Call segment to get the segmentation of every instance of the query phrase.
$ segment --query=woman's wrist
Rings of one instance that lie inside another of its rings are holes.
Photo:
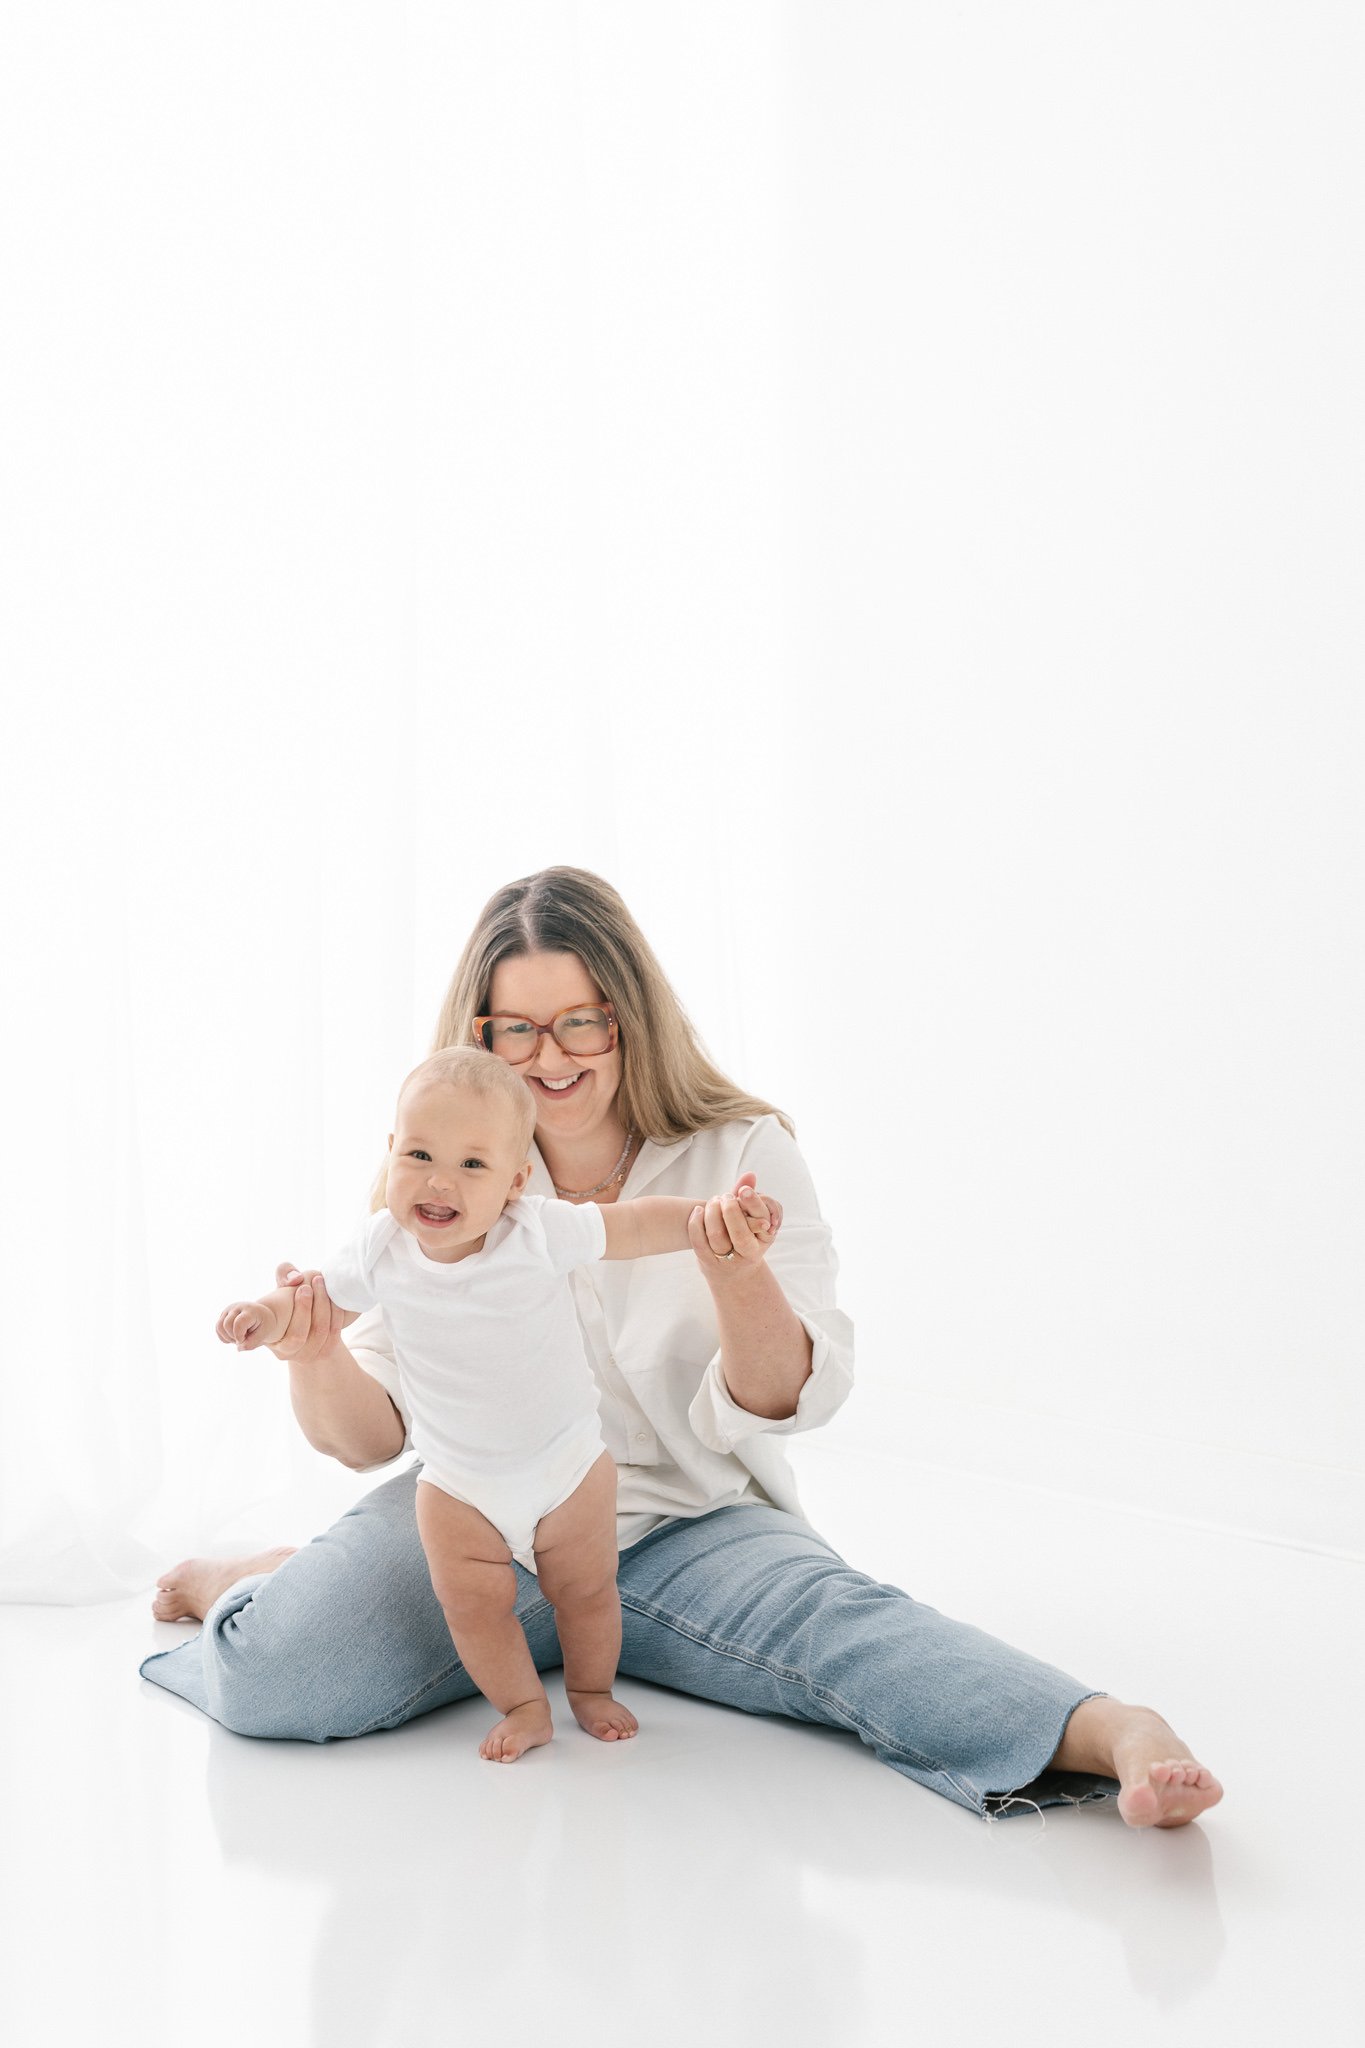
[[[359,1364],[347,1346],[338,1337],[313,1359],[290,1361],[290,1401],[305,1438],[315,1449],[353,1469],[365,1469],[401,1453],[405,1432],[393,1402],[384,1387]]]
[[[345,1369],[355,1365],[354,1356],[339,1335],[328,1340],[325,1346],[312,1355],[286,1360],[292,1372],[297,1369],[305,1375],[323,1370]]]

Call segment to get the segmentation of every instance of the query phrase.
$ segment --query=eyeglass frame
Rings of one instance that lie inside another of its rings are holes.
[[[561,1018],[591,1008],[599,1010],[607,1017],[611,1037],[609,1045],[598,1053],[572,1052],[573,1058],[596,1058],[605,1056],[617,1047],[619,1036],[619,1026],[612,1004],[605,1002],[590,1002],[567,1006],[555,1015],[547,1025],[517,1013],[492,1013],[474,1018],[472,1035],[474,1044],[481,1050],[492,1052],[482,1041],[481,1027],[494,1021],[516,1021],[530,1025],[537,1034],[534,1047],[524,1060],[503,1062],[510,1066],[529,1064],[538,1056],[541,1035],[550,1035],[561,1050],[566,1050],[554,1036],[554,1026]],[[499,1053],[491,1055],[502,1059]]]

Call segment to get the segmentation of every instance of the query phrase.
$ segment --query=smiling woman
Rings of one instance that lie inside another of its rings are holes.
[[[574,1312],[615,1477],[616,1580],[623,1623],[619,1672],[739,1707],[847,1729],[891,1768],[983,1817],[1114,1797],[1130,1826],[1180,1826],[1221,1797],[1221,1788],[1156,1712],[1117,1700],[852,1568],[805,1519],[782,1439],[823,1425],[849,1397],[853,1373],[852,1325],[835,1303],[836,1254],[789,1117],[739,1088],[713,1065],[626,904],[606,881],[581,869],[554,866],[499,889],[481,912],[451,980],[433,1045],[494,1055],[527,1091],[535,1121],[524,1194],[587,1209],[684,1197],[688,1251],[578,1264],[571,1273]],[[241,1733],[319,1741],[374,1732],[473,1695],[478,1685],[453,1648],[418,1532],[419,1465],[384,1482],[302,1551],[231,1560],[188,1560],[162,1579],[156,1614],[202,1616],[200,1636],[141,1665],[143,1674]],[[290,1325],[274,1349],[289,1365],[294,1409],[310,1441],[352,1469],[371,1470],[414,1446],[392,1334],[374,1307],[341,1338],[342,1316],[323,1283],[295,1275]],[[474,1230],[478,1165],[415,1142],[375,1187],[374,1211],[415,1198]],[[538,1672],[565,1657],[534,1549],[514,1546],[515,1613]],[[751,1206],[754,1185],[781,1205],[781,1233],[763,1244]]]

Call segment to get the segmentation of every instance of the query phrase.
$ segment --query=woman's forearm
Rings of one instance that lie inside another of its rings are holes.
[[[312,1447],[352,1469],[363,1469],[399,1455],[406,1437],[403,1424],[384,1386],[357,1364],[348,1348],[340,1341],[310,1364],[290,1364],[290,1398],[298,1423]]]
[[[800,1391],[812,1370],[813,1340],[789,1304],[777,1278],[765,1262],[732,1274],[712,1290],[720,1336],[721,1366],[726,1385],[736,1405],[770,1420],[784,1420],[796,1413]]]

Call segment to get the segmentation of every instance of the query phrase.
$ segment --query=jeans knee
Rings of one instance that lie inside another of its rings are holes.
[[[322,1742],[358,1734],[371,1724],[363,1701],[347,1693],[344,1665],[330,1659],[304,1663],[297,1643],[272,1641],[269,1631],[243,1625],[246,1616],[241,1609],[228,1612],[215,1622],[204,1670],[211,1714],[228,1731],[252,1738]]]

